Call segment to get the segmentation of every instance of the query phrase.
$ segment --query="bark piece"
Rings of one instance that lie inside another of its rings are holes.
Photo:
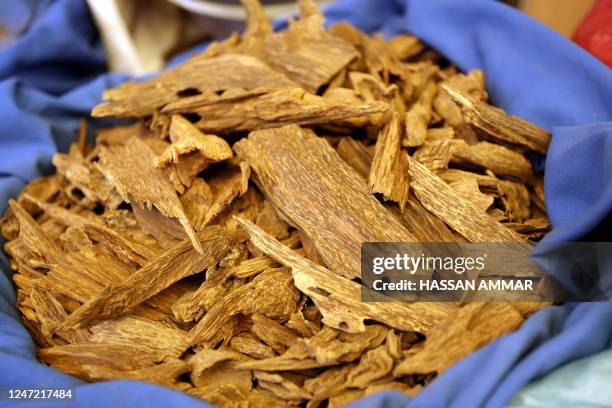
[[[64,329],[85,327],[95,321],[125,313],[144,301],[168,287],[175,282],[185,277],[202,271],[215,265],[218,261],[229,249],[229,240],[225,237],[222,229],[218,227],[210,227],[197,234],[203,245],[203,252],[199,255],[188,242],[182,242],[166,251],[158,258],[148,263],[120,284],[108,286],[69,316],[62,326]]]
[[[424,207],[440,218],[471,242],[524,242],[518,235],[495,220],[471,202],[464,199],[454,191],[451,187],[416,160],[410,158],[409,169],[411,180],[411,186]]]
[[[407,168],[407,153],[401,149],[403,133],[399,116],[395,111],[389,122],[381,131],[378,138],[374,155],[369,175],[369,185],[371,190],[375,193],[381,193],[385,199],[394,201],[398,203],[401,209],[403,209],[407,199],[409,187]]]
[[[442,89],[461,107],[466,121],[482,130],[491,137],[499,142],[506,143],[543,154],[546,153],[550,139],[550,134],[546,131],[535,125],[525,120],[515,116],[511,116],[505,113],[502,109],[494,107],[478,100],[458,90],[446,85],[442,85]]]
[[[194,125],[203,131],[215,133],[222,133],[271,128],[292,124],[311,125],[332,123],[351,118],[361,117],[383,113],[388,110],[388,104],[381,102],[364,102],[358,105],[310,94],[299,88],[281,88],[279,89],[262,89],[222,97],[212,100],[206,97],[194,97],[166,106],[163,111],[167,113],[180,113],[195,116]]]
[[[365,331],[364,320],[368,319],[378,321],[401,330],[419,331],[425,333],[437,321],[444,317],[454,306],[450,304],[426,303],[407,303],[391,302],[371,303],[361,302],[360,295],[361,288],[359,284],[350,280],[337,275],[327,269],[299,256],[281,244],[272,237],[248,221],[239,219],[240,225],[249,232],[251,241],[269,256],[286,266],[291,268],[295,286],[313,300],[323,316],[323,323],[331,327],[353,333]]]
[[[122,146],[113,146],[100,149],[100,168],[109,181],[114,185],[125,201],[142,208],[150,208],[154,206],[162,215],[176,219],[182,225],[197,251],[202,253],[203,249],[192,227],[172,184],[161,170],[154,168],[155,156],[146,144],[137,138],[132,138]]]
[[[259,87],[295,87],[295,83],[282,74],[275,71],[262,62],[252,56],[237,54],[227,54],[211,58],[200,55],[196,56],[175,68],[144,82],[128,82],[105,92],[104,97],[107,101],[95,107],[92,112],[92,116],[97,117],[143,117],[151,114],[160,108],[185,96],[204,94],[208,92],[217,92],[235,88],[251,89]]]
[[[290,220],[291,224],[305,232],[313,241],[325,264],[336,273],[352,278],[360,274],[359,258],[361,241],[415,241],[404,228],[379,202],[366,191],[357,173],[344,162],[327,142],[316,137],[313,132],[293,125],[281,128],[252,132],[249,137],[235,144],[234,149],[242,159],[246,160],[257,175],[256,181],[268,199]]]

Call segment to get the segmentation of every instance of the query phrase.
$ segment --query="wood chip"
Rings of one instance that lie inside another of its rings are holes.
[[[360,243],[368,241],[415,241],[404,228],[377,200],[366,192],[356,172],[346,164],[326,141],[317,138],[312,132],[294,125],[274,129],[252,132],[249,137],[238,142],[234,147],[239,156],[248,163],[257,175],[256,182],[268,199],[288,217],[292,224],[304,231],[311,238],[327,266],[335,272],[350,278],[358,276],[360,272],[359,263]]]
[[[223,230],[217,227],[210,227],[197,234],[202,246],[203,252],[199,255],[188,242],[182,242],[166,251],[158,258],[144,266],[120,284],[107,287],[69,316],[62,325],[63,329],[75,329],[88,326],[93,322],[121,313],[125,313],[144,301],[182,278],[202,271],[215,265],[229,248],[229,240],[223,235]]]
[[[207,97],[194,97],[182,100],[166,106],[163,111],[167,113],[181,113],[194,119],[194,125],[205,132],[222,133],[271,128],[290,124],[309,125],[315,125],[339,122],[345,119],[368,116],[387,112],[388,104],[381,102],[364,102],[358,105],[310,94],[299,88],[283,88],[279,89],[262,89],[211,99]]]
[[[478,143],[474,145],[469,145],[463,140],[456,139],[451,141],[452,145],[452,162],[459,165],[466,164],[490,170],[496,175],[524,182],[528,181],[532,178],[533,170],[530,161],[521,154],[505,147],[484,141]]]
[[[515,116],[507,115],[502,109],[496,108],[480,101],[449,86],[442,85],[442,89],[462,108],[463,114],[467,121],[485,132],[496,140],[518,146],[522,148],[544,154],[547,150],[550,139],[550,134],[546,131],[531,123]]]
[[[411,186],[424,207],[440,218],[471,242],[525,242],[518,235],[490,217],[473,203],[464,199],[459,195],[447,184],[421,164],[410,158],[409,163],[409,170],[411,178]]]
[[[426,374],[434,372],[440,373],[446,370],[450,365],[498,337],[506,334],[518,328],[523,320],[522,315],[507,303],[496,303],[497,307],[492,308],[490,303],[474,302],[463,306],[451,317],[430,333],[423,346],[422,350],[408,357],[393,370],[396,377],[411,374]]]
[[[407,199],[409,187],[407,168],[407,153],[401,149],[402,138],[403,133],[399,116],[394,112],[388,124],[382,129],[377,141],[374,155],[369,175],[369,185],[373,193],[381,193],[386,199],[394,201],[398,203],[401,209],[403,209]]]
[[[289,87],[297,85],[285,76],[275,71],[262,62],[248,55],[228,54],[210,58],[203,56],[196,56],[181,65],[150,80],[141,83],[133,82],[127,82],[104,93],[104,97],[107,101],[95,107],[91,114],[95,117],[105,117],[109,116],[122,117],[142,117],[151,114],[160,108],[183,97],[236,88],[251,89],[259,87]]]
[[[141,208],[150,208],[154,206],[162,215],[176,219],[182,225],[197,251],[203,253],[202,247],[196,236],[173,186],[164,173],[154,167],[155,156],[147,145],[137,138],[132,138],[124,146],[114,146],[100,149],[100,168],[110,182],[114,185],[125,201]]]
[[[292,269],[294,283],[299,290],[311,297],[323,315],[323,322],[327,325],[348,332],[361,332],[365,330],[364,320],[368,319],[378,321],[399,329],[426,332],[429,327],[453,309],[452,304],[424,303],[401,303],[391,302],[369,303],[361,302],[360,297],[361,288],[359,284],[335,274],[327,269],[299,256],[281,244],[272,237],[248,221],[239,219],[240,225],[248,231],[254,244],[272,258]]]

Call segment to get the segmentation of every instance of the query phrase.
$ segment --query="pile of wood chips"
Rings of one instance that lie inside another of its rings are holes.
[[[146,82],[130,82],[107,91],[92,116],[134,118],[133,124],[98,131],[95,146],[86,145],[86,127],[68,153],[54,155],[57,174],[30,182],[1,220],[23,320],[38,345],[39,361],[85,380],[136,379],[172,387],[221,406],[256,407],[300,405],[337,407],[379,390],[397,390],[413,396],[455,362],[498,337],[517,329],[526,317],[544,305],[539,303],[360,302],[360,243],[368,241],[450,242],[522,242],[539,239],[548,229],[541,179],[524,154],[545,154],[549,140],[548,132],[488,104],[483,73],[477,69],[465,74],[410,34],[385,40],[379,35],[369,37],[346,22],[323,28],[323,18],[312,0],[300,0],[301,16],[284,31],[275,33],[256,0],[243,0],[249,14],[246,32],[210,46],[204,53]]]

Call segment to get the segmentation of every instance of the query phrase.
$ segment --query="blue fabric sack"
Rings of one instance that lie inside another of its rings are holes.
[[[609,228],[603,223],[609,218],[612,202],[612,72],[577,46],[518,12],[494,1],[418,0],[343,0],[326,10],[330,22],[346,19],[368,32],[381,31],[388,36],[405,31],[413,32],[465,70],[480,68],[487,74],[487,85],[494,103],[551,131],[553,135],[545,167],[546,196],[549,215],[555,228],[545,239],[551,242],[580,240],[610,240]],[[75,137],[79,120],[99,101],[103,90],[124,80],[125,76],[104,74],[104,55],[84,1],[70,0],[16,2],[0,0],[0,25],[6,18],[26,27],[24,35],[0,48],[0,211],[4,212],[9,198],[15,196],[28,181],[51,170],[50,161],[54,151],[64,150]],[[525,385],[565,363],[610,348],[612,336],[612,301],[548,307],[528,319],[519,330],[494,342],[459,362],[439,377],[414,399],[392,392],[381,393],[354,403],[355,407],[441,407],[504,406]],[[88,384],[38,363],[33,342],[19,320],[8,264],[3,256],[0,277],[0,393],[8,387],[77,387],[73,407],[139,406],[164,407],[170,406],[201,407],[208,405],[187,395],[157,386],[129,381],[116,381]],[[21,407],[66,406],[64,402],[23,402]],[[36,18],[22,17],[28,11]]]

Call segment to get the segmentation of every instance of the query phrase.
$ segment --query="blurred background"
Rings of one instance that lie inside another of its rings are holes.
[[[239,0],[82,0],[87,2],[101,35],[107,53],[110,70],[140,75],[156,71],[162,68],[171,57],[200,43],[227,37],[231,32],[242,30],[244,13]],[[574,41],[612,68],[612,0],[505,0],[507,4],[529,15],[564,36]],[[33,10],[53,0],[0,0],[0,11],[9,11],[11,15],[4,14],[0,16],[0,45],[7,42],[24,31],[32,17],[27,18],[25,9]],[[296,13],[296,2],[284,0],[262,0],[271,19]],[[322,6],[334,0],[318,0]],[[25,11],[20,14],[20,1]]]

